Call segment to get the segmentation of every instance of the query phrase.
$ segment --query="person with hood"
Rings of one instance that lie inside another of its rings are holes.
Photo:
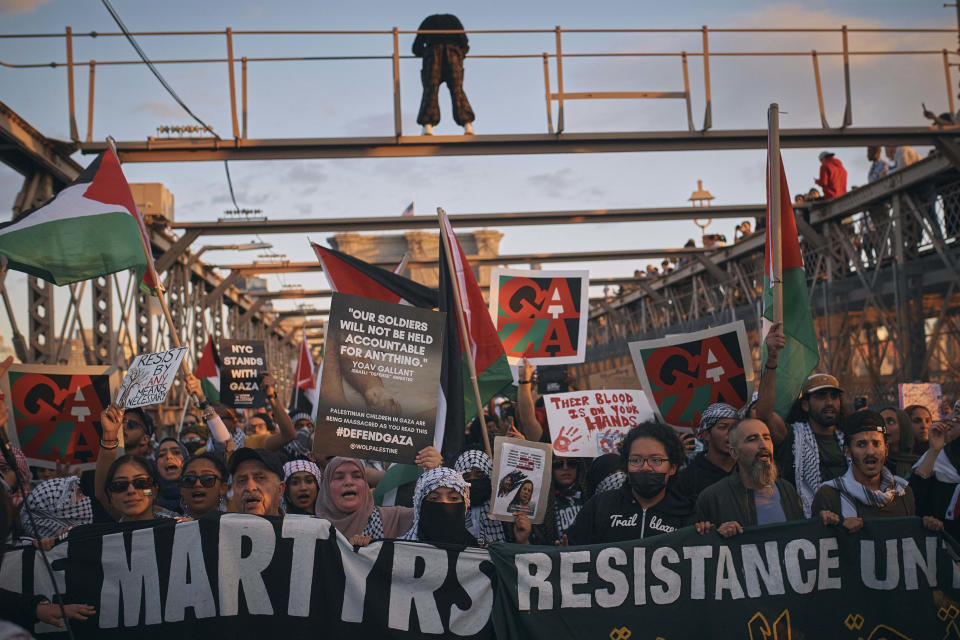
[[[324,470],[323,479],[319,487],[314,513],[315,517],[328,520],[353,545],[364,546],[372,540],[396,538],[408,530],[414,519],[414,510],[409,507],[379,507],[375,505],[371,491],[367,483],[364,463],[358,459],[338,456],[329,461]]]
[[[159,493],[156,499],[156,504],[168,510],[182,514],[180,483],[184,462],[189,456],[187,450],[174,437],[166,437],[160,441],[157,448],[156,461],[159,489]]]
[[[32,521],[25,510],[21,510],[21,524],[26,535],[38,539],[56,538],[75,526],[93,523],[94,518],[91,498],[84,495],[81,489],[81,480],[76,475],[62,478],[52,478],[37,485],[27,497],[26,502],[33,516]]]
[[[627,433],[621,446],[621,459],[628,476],[627,484],[617,491],[609,491],[593,496],[581,509],[576,519],[561,540],[561,544],[591,544],[617,542],[640,539],[671,532],[695,523],[693,515],[693,502],[668,489],[668,483],[684,460],[683,446],[672,428],[654,421],[649,421],[636,426]],[[703,533],[710,527],[697,522],[697,530]]]
[[[563,457],[554,456],[552,463],[551,486],[547,498],[547,506],[542,523],[533,527],[533,544],[551,545],[560,540],[575,520],[586,501],[583,488],[586,471],[586,460],[581,458]]]
[[[705,451],[698,453],[692,460],[677,476],[672,488],[679,494],[693,500],[706,488],[733,473],[734,463],[727,444],[727,432],[739,419],[738,411],[727,403],[715,403],[710,405],[702,412],[696,437],[705,445]]]
[[[477,547],[482,546],[481,542],[466,529],[466,513],[469,508],[469,485],[459,472],[449,468],[439,467],[426,472],[418,479],[414,494],[414,516],[411,528],[398,539],[403,540],[416,541],[434,544],[444,544]],[[517,527],[517,542],[524,543],[529,539],[529,529],[522,531]]]
[[[486,543],[495,542],[502,542],[506,540],[504,523],[488,518],[492,489],[491,483],[492,469],[492,460],[485,452],[477,450],[467,450],[458,457],[454,465],[454,470],[460,473],[469,484],[469,502],[471,506],[466,513],[466,528],[473,537]],[[516,518],[527,518],[522,514],[517,514]]]
[[[886,467],[895,475],[905,478],[909,478],[914,464],[918,461],[920,456],[913,453],[915,442],[914,435],[909,416],[898,407],[890,405],[880,410],[886,429],[886,439],[888,454]]]
[[[286,463],[283,467],[285,486],[285,492],[284,499],[287,514],[314,515],[316,503],[323,475],[319,467],[311,461],[303,459],[296,459]]]
[[[590,464],[585,477],[584,497],[586,501],[594,496],[612,490],[619,489],[625,485],[628,477],[623,470],[621,456],[616,453],[608,453],[595,458]]]
[[[847,172],[840,160],[836,158],[832,152],[822,151],[819,155],[820,165],[820,173],[819,178],[815,180],[815,183],[823,188],[823,198],[827,200],[841,196],[847,192]]]

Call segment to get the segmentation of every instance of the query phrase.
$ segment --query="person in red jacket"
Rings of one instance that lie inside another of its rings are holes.
[[[847,192],[847,172],[842,163],[837,159],[833,153],[826,151],[819,153],[820,167],[820,178],[814,182],[823,188],[823,199],[828,200],[840,196]]]

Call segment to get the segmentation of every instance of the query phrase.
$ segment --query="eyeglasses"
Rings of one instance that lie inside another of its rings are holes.
[[[152,478],[146,477],[138,477],[131,480],[122,480],[110,482],[107,486],[108,491],[112,493],[123,493],[127,491],[130,484],[133,484],[134,489],[142,491],[153,488],[153,482]]]
[[[203,488],[211,488],[220,480],[219,476],[212,474],[203,474],[201,475],[185,475],[180,478],[180,486],[186,488],[191,488],[195,486],[198,480]]]
[[[665,464],[669,462],[669,458],[657,457],[652,457],[646,458],[639,456],[630,456],[628,459],[628,465],[633,467],[642,468],[644,465],[649,464],[650,468],[655,469],[662,468]]]

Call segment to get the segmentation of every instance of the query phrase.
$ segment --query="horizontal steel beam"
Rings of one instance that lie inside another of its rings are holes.
[[[536,263],[581,262],[663,258],[711,252],[717,249],[695,248],[668,248],[664,249],[643,249],[616,251],[540,253],[504,255],[493,258],[480,259],[468,256],[469,262],[474,265],[485,266]],[[266,263],[211,265],[211,267],[246,274],[267,274],[309,272],[318,272],[323,270],[319,262],[286,262]],[[380,266],[395,266],[395,261],[380,261],[371,263]],[[419,266],[433,263],[410,262],[407,266]]]
[[[497,213],[453,214],[448,216],[455,228],[475,227],[533,226],[562,224],[627,222],[735,218],[749,218],[765,215],[765,204],[733,205],[697,208],[691,206],[681,207],[609,209]],[[438,229],[437,217],[432,215],[410,216],[389,216],[318,219],[294,219],[255,221],[241,221],[179,222],[170,224],[171,228],[204,235],[221,235],[348,232],[413,229]]]
[[[151,138],[145,141],[123,141],[116,144],[123,162],[168,162],[332,158],[411,157],[529,154],[760,149],[767,146],[767,129],[732,130],[534,134],[452,136],[410,136],[388,137],[250,139],[178,138]],[[818,128],[781,130],[781,148],[861,147],[873,145],[932,145],[939,137],[954,137],[957,133],[923,127],[871,127],[863,128],[827,129]],[[97,154],[106,147],[106,142],[79,143],[84,153]]]
[[[27,176],[38,172],[50,174],[54,178],[55,188],[60,188],[73,181],[84,168],[69,157],[75,149],[74,144],[52,140],[44,136],[0,100],[0,161],[9,166],[22,175]]]

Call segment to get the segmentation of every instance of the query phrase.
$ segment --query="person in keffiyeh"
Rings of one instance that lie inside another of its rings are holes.
[[[16,464],[16,469],[11,468],[4,458],[0,457],[0,476],[9,489],[8,496],[15,507],[19,507],[30,492],[30,486],[31,474],[26,457],[21,449],[10,447]]]
[[[74,476],[63,478],[53,478],[38,484],[26,499],[34,518],[28,518],[25,510],[21,510],[21,520],[25,534],[38,539],[55,537],[65,530],[78,525],[93,523],[93,513],[90,497],[84,496],[79,487],[81,478]]]
[[[811,513],[815,517],[826,512],[833,514],[833,520],[842,522],[843,526],[853,533],[863,527],[864,519],[891,517],[907,517],[916,515],[914,495],[906,480],[893,474],[885,465],[887,455],[886,428],[883,416],[873,411],[863,410],[852,414],[843,422],[844,452],[850,460],[850,465],[843,475],[822,484],[814,496]],[[924,518],[924,524],[934,530],[943,528],[943,522],[934,518]]]
[[[503,542],[505,539],[503,522],[488,519],[492,489],[491,483],[492,469],[492,462],[490,458],[485,452],[478,450],[467,450],[459,456],[454,465],[454,470],[462,474],[464,479],[469,483],[469,501],[471,505],[466,514],[466,528],[474,537],[487,543],[492,542]]]
[[[323,477],[322,472],[316,464],[309,460],[297,459],[287,462],[283,467],[285,487],[284,501],[286,512],[290,514],[313,515],[320,485]]]
[[[480,542],[466,529],[466,513],[470,506],[470,486],[460,473],[450,468],[440,467],[425,472],[418,480],[414,492],[414,519],[411,528],[398,539],[403,540],[469,546],[480,546]]]

